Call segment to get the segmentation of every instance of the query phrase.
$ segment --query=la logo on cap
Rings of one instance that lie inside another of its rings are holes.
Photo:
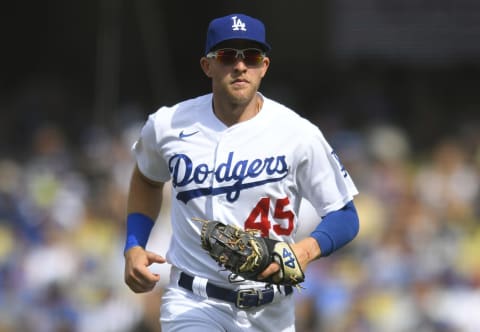
[[[247,31],[246,26],[244,22],[242,22],[240,18],[237,18],[237,16],[232,16],[234,17],[231,17],[233,21],[232,29],[233,31],[237,31],[241,30],[243,31]]]

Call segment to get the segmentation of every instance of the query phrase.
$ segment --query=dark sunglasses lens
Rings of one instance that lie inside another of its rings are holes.
[[[260,50],[254,49],[247,49],[243,51],[244,57],[244,61],[247,65],[254,66],[261,64],[261,63],[263,59],[263,54]]]
[[[237,54],[236,50],[232,49],[221,49],[223,50],[218,50],[216,56],[217,60],[223,64],[228,65],[232,64],[236,62],[236,54]]]

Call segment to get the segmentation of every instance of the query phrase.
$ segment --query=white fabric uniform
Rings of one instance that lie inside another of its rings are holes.
[[[200,276],[219,286],[233,289],[239,286],[227,281],[228,271],[219,271],[219,265],[201,248],[200,237],[201,223],[191,219],[197,217],[236,225],[242,228],[255,228],[262,231],[262,235],[292,243],[298,224],[297,216],[302,197],[310,201],[320,216],[342,207],[357,194],[357,189],[336,155],[318,128],[288,108],[263,96],[264,103],[260,112],[252,119],[228,127],[215,116],[212,107],[212,93],[176,104],[172,107],[163,107],[149,117],[138,140],[133,147],[140,171],[149,179],[165,182],[172,179],[172,207],[171,211],[172,239],[166,256],[169,263],[193,276]],[[240,284],[261,285],[265,284],[248,281]]]

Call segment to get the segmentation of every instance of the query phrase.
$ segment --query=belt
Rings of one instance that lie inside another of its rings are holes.
[[[248,308],[261,306],[272,302],[274,298],[274,291],[273,287],[270,287],[262,289],[257,289],[253,288],[234,290],[223,288],[207,282],[206,285],[206,295],[210,297],[233,303],[234,303],[237,308],[242,309],[248,309]],[[191,276],[181,271],[178,285],[190,291],[193,291],[193,287],[194,277]],[[290,295],[293,291],[292,286],[285,286],[285,295]]]

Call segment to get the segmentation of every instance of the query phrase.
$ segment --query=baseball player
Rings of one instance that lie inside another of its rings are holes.
[[[312,260],[329,255],[352,240],[358,232],[359,222],[352,199],[358,192],[348,173],[333,150],[317,127],[285,106],[268,98],[257,90],[271,63],[267,53],[271,47],[266,41],[264,23],[245,14],[234,14],[212,20],[207,31],[205,52],[199,61],[203,72],[211,79],[212,93],[181,102],[171,107],[163,107],[149,116],[133,149],[137,164],[131,178],[127,212],[127,229],[125,249],[125,282],[136,293],[151,291],[162,276],[152,273],[149,268],[151,264],[168,262],[172,265],[169,283],[162,298],[160,317],[162,331],[295,331],[293,288],[257,280],[269,280],[282,272],[282,265],[273,260],[254,280],[242,278],[219,266],[201,246],[202,220],[216,220],[243,230],[256,230],[260,236],[289,244],[282,251],[288,259],[286,265],[296,264],[303,272]],[[171,180],[172,188],[171,218],[172,238],[166,256],[144,250],[161,205],[163,184]],[[300,222],[297,218],[302,197],[311,202],[322,219],[312,233],[295,243],[293,239]]]

